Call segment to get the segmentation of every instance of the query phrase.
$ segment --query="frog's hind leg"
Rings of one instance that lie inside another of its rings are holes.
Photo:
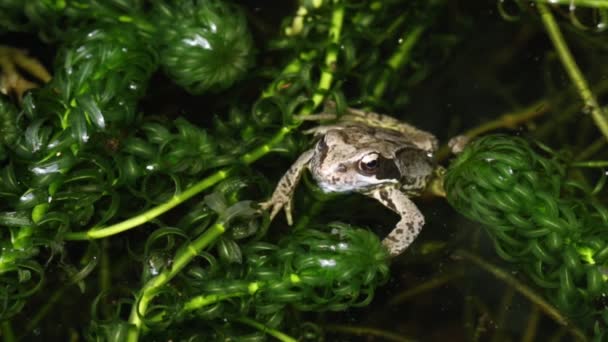
[[[376,189],[367,195],[377,200],[390,209],[399,214],[401,218],[394,229],[382,241],[383,245],[388,249],[391,256],[394,257],[399,255],[405,251],[417,236],[420,232],[425,222],[424,217],[413,202],[403,193],[399,189],[393,188]]]

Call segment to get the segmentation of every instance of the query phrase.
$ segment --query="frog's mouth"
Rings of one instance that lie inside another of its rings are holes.
[[[357,176],[347,180],[341,179],[317,180],[317,183],[321,190],[326,193],[335,192],[359,192],[363,193],[391,184],[399,184],[399,179],[379,179],[374,176],[355,175]]]

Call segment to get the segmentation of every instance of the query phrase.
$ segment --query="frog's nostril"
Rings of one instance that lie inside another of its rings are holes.
[[[338,165],[336,169],[337,172],[343,173],[347,172],[347,168],[345,164],[342,163],[338,164]]]

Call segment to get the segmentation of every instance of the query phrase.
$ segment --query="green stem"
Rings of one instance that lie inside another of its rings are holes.
[[[431,292],[433,290],[450,283],[454,280],[465,276],[465,273],[463,269],[458,269],[431,279],[423,283],[412,288],[409,288],[393,297],[388,301],[388,306],[395,306],[402,305],[406,301],[412,298]]]
[[[116,224],[106,227],[95,227],[83,232],[70,232],[65,235],[65,240],[86,240],[104,238],[120,233],[147,222],[173,208],[194,196],[204,190],[227,178],[232,173],[232,169],[227,168],[216,172],[210,176],[200,181],[183,192],[174,196],[168,201],[131,218]]]
[[[208,188],[227,178],[235,169],[225,168],[200,181],[180,194],[174,196],[168,201],[129,219],[107,227],[94,227],[84,232],[71,232],[64,235],[65,240],[88,240],[108,237],[125,231],[138,226],[166,212]],[[299,115],[306,115],[318,108],[325,98],[325,94],[331,87],[333,79],[333,70],[338,57],[338,50],[332,47],[338,46],[344,17],[344,6],[336,3],[332,16],[332,23],[329,31],[330,47],[326,52],[325,65],[315,94],[312,99],[312,105],[303,108]],[[241,161],[246,165],[251,164],[270,152],[274,146],[278,145],[291,131],[298,127],[299,123],[281,128],[269,141],[241,157]],[[285,70],[292,71],[300,66],[298,61],[294,61],[287,66]],[[272,94],[274,90],[267,90],[264,94]]]
[[[547,3],[554,5],[561,5],[572,6],[573,4],[576,6],[596,8],[601,9],[608,9],[608,1],[604,0],[577,0],[575,1],[571,0],[533,0],[540,5]]]
[[[205,248],[217,239],[225,230],[223,223],[217,222],[208,229],[197,239],[180,248],[176,254],[173,262],[172,267],[168,268],[155,277],[150,279],[143,287],[138,296],[138,301],[133,305],[128,322],[132,324],[136,327],[131,333],[127,340],[131,342],[137,341],[143,324],[142,317],[146,312],[151,300],[152,300],[159,289],[170,281],[175,276],[195,257]]]
[[[400,44],[398,48],[395,52],[389,59],[387,63],[389,69],[385,69],[380,79],[374,88],[373,93],[373,99],[377,100],[381,98],[385,92],[389,77],[395,74],[395,71],[401,69],[410,58],[410,53],[420,38],[426,27],[418,26],[414,28]]]
[[[504,114],[493,120],[472,128],[461,134],[471,139],[491,131],[503,128],[515,129],[517,127],[533,120],[549,111],[551,107],[549,100],[541,99],[523,108],[510,112]],[[436,154],[436,158],[440,161],[444,160],[450,156],[451,152],[448,146],[444,144]]]
[[[284,342],[296,342],[298,340],[282,332],[270,327],[253,320],[246,317],[240,317],[234,320],[247,325],[248,325],[277,339]]]
[[[589,111],[594,121],[606,139],[608,139],[608,122],[603,112],[574,59],[548,6],[543,3],[538,3],[537,6],[542,19],[548,34],[558,54],[563,65],[571,80],[574,84],[584,104],[584,111]]]
[[[17,340],[12,328],[10,321],[6,320],[8,321],[3,321],[0,326],[2,340],[6,342],[16,342]]]
[[[206,306],[220,302],[224,300],[237,297],[252,296],[265,287],[268,286],[268,283],[259,281],[253,281],[247,284],[247,291],[236,291],[231,293],[227,292],[219,294],[203,294],[193,297],[184,303],[182,310],[184,313],[200,309]],[[292,273],[286,278],[294,285],[299,283],[302,279],[296,274]],[[160,312],[155,317],[150,320],[154,321],[160,321],[164,313]]]
[[[597,161],[592,161],[576,162],[571,164],[570,166],[574,167],[595,168],[604,168],[608,167],[608,161],[604,160],[599,160]]]
[[[101,241],[101,249],[99,267],[99,276],[98,285],[101,292],[109,292],[112,287],[112,276],[111,272],[112,268],[112,264],[110,258],[110,242],[107,238]],[[111,305],[103,304],[101,308],[101,312],[107,317],[111,317],[110,316]]]
[[[319,106],[324,101],[326,92],[330,89],[333,79],[333,72],[335,69],[338,56],[338,48],[340,40],[344,17],[345,7],[341,4],[336,4],[332,14],[331,25],[329,32],[330,43],[325,58],[324,66],[317,89],[312,99],[312,107],[306,107],[301,111],[300,115],[305,115],[309,114]]]
[[[222,294],[200,295],[195,297],[189,300],[184,304],[183,309],[184,312],[194,311],[206,306],[222,301],[226,299],[244,296],[247,294],[244,292],[235,292],[233,293]]]

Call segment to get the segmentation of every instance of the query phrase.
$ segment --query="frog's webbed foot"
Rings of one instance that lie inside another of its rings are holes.
[[[399,189],[393,188],[384,188],[375,190],[368,194],[370,197],[374,198],[390,209],[399,214],[401,218],[394,229],[382,241],[383,245],[388,249],[391,256],[394,257],[399,255],[404,252],[417,236],[420,232],[424,224],[424,217],[413,202],[403,193]]]
[[[11,47],[0,45],[0,91],[6,95],[13,94],[21,101],[24,93],[28,90],[39,86],[40,85],[23,76],[21,72],[25,72],[35,80],[41,83],[46,83],[50,81],[51,75],[39,61],[27,55],[27,51]]]
[[[268,201],[260,203],[261,210],[270,210],[270,219],[272,220],[283,207],[285,212],[288,225],[292,225],[293,221],[291,212],[292,208],[292,198],[296,187],[302,175],[313,155],[314,151],[312,149],[303,153],[289,169],[280,180],[271,197]]]

